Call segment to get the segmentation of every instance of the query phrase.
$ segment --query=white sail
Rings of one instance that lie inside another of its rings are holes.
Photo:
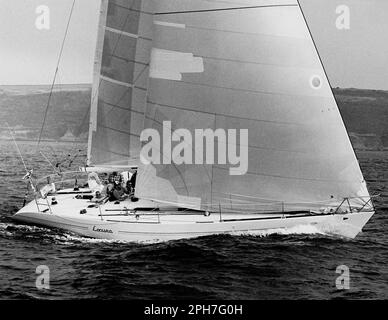
[[[150,8],[150,1],[135,0],[131,1],[123,0],[102,0],[97,45],[93,85],[88,154],[88,164],[98,166],[136,165],[140,148],[139,135],[142,130],[146,97],[149,63],[152,44],[152,12]]]
[[[229,175],[230,165],[214,164],[145,164],[140,167],[136,194],[140,198],[151,199],[180,206],[206,210],[229,210],[234,212],[310,210],[328,206],[340,205],[344,198],[350,198],[351,206],[361,206],[370,199],[367,188],[318,54],[299,5],[296,0],[266,0],[260,1],[238,0],[161,0],[155,2],[153,47],[145,128],[154,128],[163,136],[163,121],[171,121],[172,130],[183,128],[195,135],[195,129],[248,129],[249,135],[248,172],[243,175]],[[163,158],[171,158],[171,154],[167,154],[160,150]],[[197,152],[193,143],[192,152]]]

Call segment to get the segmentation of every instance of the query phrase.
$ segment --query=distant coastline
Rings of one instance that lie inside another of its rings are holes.
[[[5,86],[0,86],[0,140],[8,140],[12,139],[9,130],[5,123],[7,122],[11,128],[17,141],[35,141],[39,137],[51,89],[51,85],[7,85]],[[88,138],[88,114],[90,109],[91,99],[91,91],[92,85],[88,83],[86,84],[77,84],[55,85],[47,115],[47,120],[43,132],[42,141],[57,141],[80,142],[86,142]]]
[[[60,139],[59,140],[55,139],[41,139],[41,143],[46,143],[44,142],[50,143],[54,143],[52,142],[59,143],[75,143],[84,144],[88,142],[88,140],[86,139],[76,139],[72,140]],[[17,142],[26,142],[37,143],[37,139],[20,138],[16,137],[15,140]],[[0,137],[0,141],[9,142],[13,142],[13,140],[10,136],[10,138],[4,138]]]
[[[388,91],[350,88],[333,88],[340,111],[354,148],[358,151],[388,151]],[[5,121],[9,123],[18,141],[36,141],[39,135],[51,87],[50,85],[0,85],[0,141],[6,141],[11,139],[8,129],[5,125]],[[89,124],[88,115],[90,109],[92,84],[67,84],[55,86],[49,110],[42,141],[51,142],[85,143],[88,139]]]
[[[37,94],[48,93],[51,89],[51,85],[44,84],[40,85],[0,85],[0,94],[19,95]],[[86,91],[91,90],[93,84],[87,83],[83,83],[79,84],[56,84],[54,87],[53,92],[61,92],[59,91],[67,92],[82,91]]]

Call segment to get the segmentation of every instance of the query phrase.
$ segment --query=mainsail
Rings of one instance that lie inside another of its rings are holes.
[[[361,206],[370,198],[366,185],[317,51],[298,2],[293,0],[159,0],[154,2],[155,7],[152,56],[146,112],[145,128],[153,128],[163,135],[163,121],[171,121],[173,131],[182,127],[195,135],[195,129],[249,129],[249,147],[248,172],[243,175],[229,175],[230,165],[217,163],[200,165],[192,164],[160,164],[148,163],[140,166],[136,196],[196,209],[216,211],[245,212],[308,210],[338,205],[347,197],[352,206]],[[171,158],[171,154],[166,154],[159,150],[163,158]],[[198,151],[194,144],[190,146],[194,152]]]
[[[139,135],[143,127],[144,109],[146,98],[150,56],[152,45],[152,12],[150,8],[151,1],[145,0],[102,0],[96,53],[90,124],[88,155],[88,165],[102,166],[136,165],[140,149]]]

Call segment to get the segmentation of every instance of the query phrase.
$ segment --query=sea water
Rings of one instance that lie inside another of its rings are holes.
[[[26,187],[21,179],[26,172],[12,142],[2,141],[0,148],[0,299],[66,299],[75,298],[122,299],[214,299],[333,299],[340,298],[363,299],[388,299],[388,152],[359,152],[358,156],[371,194],[381,194],[375,201],[377,212],[354,241],[326,235],[313,227],[297,227],[286,231],[274,230],[256,235],[234,236],[214,236],[152,244],[141,244],[89,239],[58,230],[13,223],[10,218],[23,204]],[[51,173],[52,169],[43,156],[35,152],[37,146],[32,142],[18,142],[27,164],[38,176]],[[69,143],[44,143],[40,148],[52,163],[76,154],[79,149],[86,149],[86,145],[76,145]],[[38,266],[48,266],[50,289],[40,291],[36,285]],[[349,289],[337,288],[336,281],[340,274],[335,271],[342,265],[349,269]],[[78,157],[74,163],[75,167],[82,164],[84,158]]]

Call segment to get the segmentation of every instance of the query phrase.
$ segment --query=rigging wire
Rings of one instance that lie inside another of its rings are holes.
[[[21,152],[19,147],[15,139],[14,134],[13,134],[11,129],[7,121],[6,124],[7,126],[13,141],[15,145],[21,160],[23,164],[25,170],[28,175],[29,171],[27,167]]]
[[[53,92],[53,91],[58,73],[60,63],[62,58],[63,52],[69,29],[71,20],[73,15],[76,0],[73,0],[73,3],[70,11],[70,15],[67,24],[63,41],[61,47],[56,67],[56,69],[51,87],[47,105],[45,111],[43,122],[40,132],[37,144],[37,148],[38,150],[41,141],[43,132],[45,125],[50,104]]]
[[[53,169],[55,174],[60,175],[61,175],[60,169],[59,172],[54,165],[52,163],[41,150],[40,153],[43,157],[50,165]]]
[[[47,146],[51,151],[52,157],[53,155],[57,164],[59,162],[58,157],[57,150],[56,152],[52,146],[53,145],[48,144]],[[60,88],[62,83],[60,77],[60,73],[58,73],[57,78],[57,82],[56,82],[58,87]],[[52,166],[52,162],[44,155],[42,151],[40,151],[40,153],[47,162]],[[63,157],[64,152],[62,150],[62,154],[61,157]]]

